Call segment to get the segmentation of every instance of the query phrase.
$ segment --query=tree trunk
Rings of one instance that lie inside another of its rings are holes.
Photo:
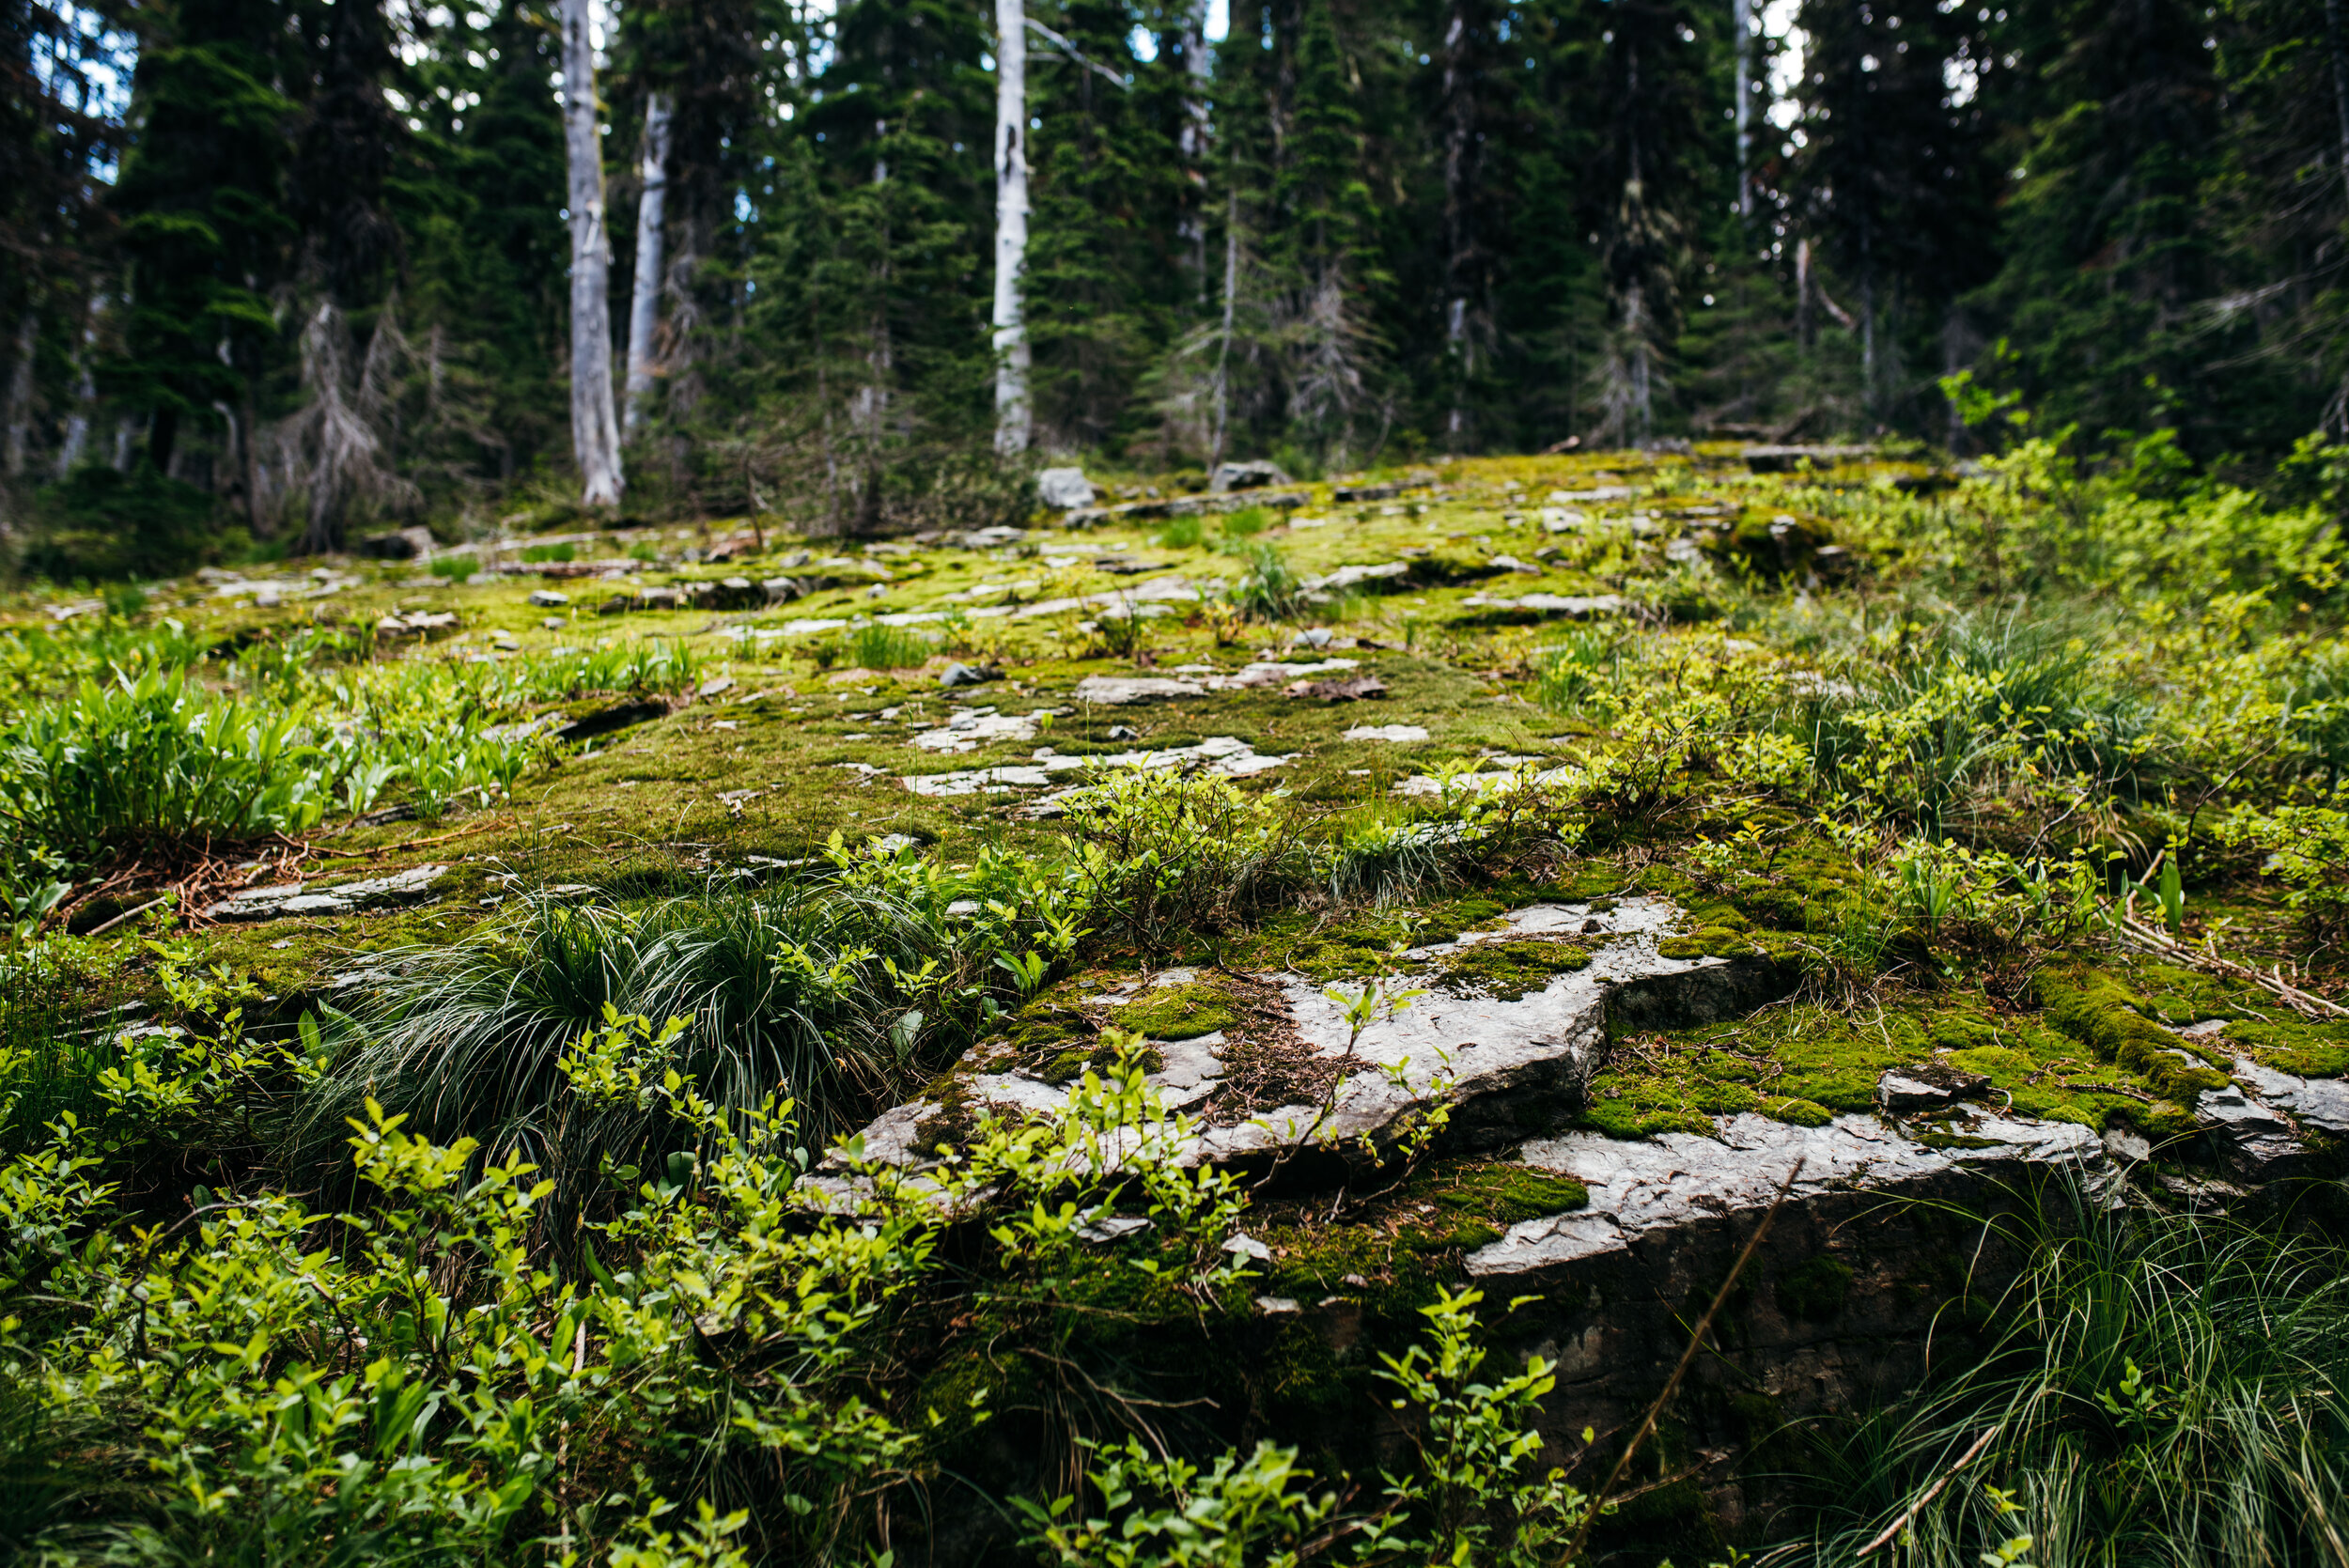
[[[655,380],[654,339],[661,278],[672,109],[669,94],[656,90],[647,97],[641,164],[642,191],[640,198],[628,352],[626,432],[632,436],[644,422]]]
[[[11,476],[23,474],[30,437],[35,380],[35,365],[39,317],[29,302],[20,318],[7,401],[5,452],[6,470]]]
[[[1812,269],[1812,246],[1808,238],[1798,239],[1796,256],[1797,285],[1796,331],[1797,345],[1806,351],[1812,347],[1814,336],[1812,310],[1813,284]]]
[[[575,454],[582,479],[583,503],[592,506],[615,506],[623,497],[623,479],[612,380],[609,308],[610,245],[606,221],[590,25],[591,0],[562,0],[566,139],[571,241],[571,417]]]
[[[1186,91],[1178,146],[1190,191],[1178,238],[1194,275],[1197,298],[1203,305],[1209,297],[1204,201],[1207,182],[1205,165],[1209,124],[1207,101],[1210,63],[1205,32],[1207,8],[1204,0],[1198,0],[1183,13],[1180,41],[1186,76]]]
[[[91,430],[91,411],[98,400],[93,369],[97,349],[98,320],[103,310],[105,297],[102,292],[93,292],[76,359],[76,378],[73,407],[68,416],[56,467],[56,477],[62,480],[83,462],[88,452]]]
[[[1455,454],[1469,445],[1468,382],[1474,371],[1471,318],[1476,291],[1474,212],[1476,105],[1470,75],[1471,43],[1468,0],[1454,0],[1444,47],[1441,93],[1445,116],[1445,319],[1447,371],[1451,382],[1445,444]]]
[[[2340,155],[2345,188],[2349,188],[2349,51],[2345,51],[2340,14],[2340,0],[2325,0],[2325,18],[2341,132]]]
[[[1741,221],[1751,217],[1750,132],[1750,0],[1733,0],[1734,93],[1734,117],[1737,187],[1736,209]]]
[[[1236,300],[1239,257],[1237,188],[1227,192],[1226,239],[1221,322],[1215,382],[1213,439],[1207,465],[1210,474],[1220,466],[1224,452],[1227,433],[1229,358],[1236,323]]]
[[[1023,453],[1030,443],[1032,417],[1028,385],[1031,351],[1024,331],[1021,292],[1028,216],[1024,68],[1026,51],[1024,0],[997,0],[998,41],[997,56],[998,88],[995,160],[997,190],[992,344],[996,357],[997,451],[1007,456]]]

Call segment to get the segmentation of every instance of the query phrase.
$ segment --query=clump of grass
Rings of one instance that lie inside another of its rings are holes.
[[[533,901],[521,917],[454,946],[395,950],[377,958],[385,979],[329,1032],[343,1054],[317,1090],[303,1120],[303,1141],[312,1157],[331,1157],[348,1117],[369,1096],[441,1143],[468,1135],[496,1155],[516,1149],[545,1167],[573,1203],[588,1192],[602,1157],[624,1162],[657,1155],[667,1114],[648,1105],[579,1112],[556,1065],[566,1048],[616,1013],[690,1020],[670,1063],[715,1104],[741,1117],[777,1095],[795,1101],[800,1130],[819,1141],[845,1131],[901,1084],[927,1020],[906,979],[952,951],[945,924],[921,910],[879,896],[833,889],[802,889],[771,895],[716,892],[661,902],[635,913]]]
[[[1229,540],[1242,540],[1265,532],[1271,522],[1270,512],[1259,505],[1247,505],[1224,515],[1221,525],[1223,536]]]
[[[1174,518],[1157,536],[1156,542],[1162,548],[1185,550],[1197,548],[1204,542],[1205,533],[1202,521],[1195,514]]]
[[[431,560],[426,567],[430,575],[460,584],[466,582],[479,571],[479,563],[471,556],[443,555]]]
[[[1967,1563],[2021,1534],[2035,1539],[2034,1561],[2113,1560],[2223,1565],[2333,1561],[2349,1523],[2349,1251],[2209,1217],[2151,1217],[2073,1195],[2029,1218],[2026,1272],[1983,1319],[1996,1327],[1986,1355],[1936,1358],[1956,1370],[1887,1408],[1855,1421],[1797,1429],[1807,1448],[1807,1532],[1771,1560],[1849,1563],[1859,1546],[1913,1509],[1895,1560],[1910,1563]],[[1952,1466],[1980,1440],[1982,1449],[1954,1481]],[[2002,1510],[1998,1494],[2011,1494],[2018,1512]]]
[[[810,653],[820,670],[837,666],[878,670],[914,668],[925,663],[939,651],[937,644],[911,629],[873,623],[856,627],[817,644]]]
[[[576,560],[577,552],[574,543],[560,543],[525,547],[521,553],[521,559],[527,564],[554,563],[568,563]]]

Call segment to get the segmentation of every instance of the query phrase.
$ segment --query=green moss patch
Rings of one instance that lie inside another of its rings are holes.
[[[1472,943],[1444,957],[1438,986],[1455,994],[1480,993],[1499,1000],[1513,1001],[1546,988],[1556,976],[1588,968],[1593,957],[1587,949],[1566,942],[1532,939]]]
[[[2101,1061],[2126,1068],[2168,1099],[2189,1105],[2201,1092],[2226,1087],[2231,1082],[2224,1059],[2202,1045],[2170,1032],[2144,1016],[2142,1001],[2111,977],[2091,970],[2067,975],[2042,973],[2035,988],[2049,1023],[2089,1048]]]
[[[1112,1013],[1112,1021],[1118,1027],[1156,1040],[1174,1041],[1191,1039],[1232,1028],[1240,1020],[1239,1007],[1227,989],[1211,982],[1194,982],[1181,985],[1153,986]]]

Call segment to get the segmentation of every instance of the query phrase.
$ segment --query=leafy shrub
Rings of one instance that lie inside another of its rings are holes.
[[[178,673],[85,682],[71,701],[37,709],[13,728],[0,755],[0,815],[13,822],[23,844],[42,843],[79,860],[97,860],[111,850],[198,838],[237,840],[303,830],[321,819],[327,789],[303,709],[269,707],[208,693]]]
[[[2349,813],[2334,807],[2282,805],[2264,811],[2246,805],[2213,824],[2212,834],[2222,845],[2265,852],[2262,869],[2285,882],[2287,905],[2303,916],[2311,940],[2320,944],[2338,939],[2349,918]]]
[[[1297,845],[1293,830],[1270,797],[1252,796],[1222,776],[1135,767],[1111,773],[1068,801],[1067,819],[1086,846],[1079,862],[1096,916],[1108,918],[1146,951],[1161,951],[1179,939],[1179,927],[1221,924],[1244,909],[1289,870]]]

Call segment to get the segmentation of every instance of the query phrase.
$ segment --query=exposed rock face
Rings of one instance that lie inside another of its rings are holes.
[[[1206,689],[1193,681],[1162,677],[1088,676],[1079,682],[1074,693],[1078,701],[1111,706],[1124,706],[1140,703],[1206,695]]]
[[[1216,737],[1190,747],[1099,754],[1061,754],[1050,747],[1038,749],[1030,762],[947,773],[906,776],[900,782],[912,793],[934,797],[1005,793],[1016,788],[1039,788],[1096,768],[1195,768],[1238,778],[1279,767],[1292,755],[1257,753],[1248,743],[1232,737]],[[956,732],[950,729],[916,736],[915,742],[932,750],[963,751],[973,747],[957,744]],[[927,736],[945,736],[945,745],[925,741]],[[989,737],[1000,738],[1012,730]]]
[[[1513,913],[1499,930],[1471,933],[1405,955],[1414,966],[1389,991],[1434,981],[1448,960],[1490,941],[1571,938],[1591,947],[1588,962],[1514,1000],[1431,990],[1406,1007],[1383,1009],[1354,1037],[1345,1005],[1320,985],[1286,973],[1246,977],[1279,995],[1295,1037],[1289,1048],[1332,1080],[1322,1103],[1220,1104],[1194,1136],[1190,1159],[1260,1164],[1314,1151],[1342,1159],[1391,1147],[1440,1109],[1448,1115],[1443,1146],[1486,1152],[1507,1147],[1571,1117],[1614,1018],[1619,1028],[1677,1028],[1734,1017],[1783,994],[1791,978],[1774,965],[1756,961],[1664,958],[1656,942],[1672,929],[1678,912],[1664,900],[1634,896],[1603,912],[1585,905],[1537,905]],[[981,1049],[956,1069],[972,1116],[987,1111],[1050,1113],[1067,1104],[1067,1091]],[[1207,1100],[1221,1069],[1207,1041],[1155,1042],[1167,1066],[1151,1080],[1189,1103]],[[944,1110],[917,1102],[891,1110],[863,1130],[865,1156],[918,1165],[920,1135]]]
[[[292,883],[242,891],[204,909],[204,917],[215,921],[257,921],[288,917],[338,914],[418,902],[429,896],[432,886],[448,868],[444,865],[428,865],[372,878],[330,884],[324,882]]]
[[[1983,1094],[1990,1080],[1983,1075],[1963,1072],[1939,1063],[1927,1063],[1884,1072],[1877,1084],[1876,1101],[1890,1112],[1909,1112],[1944,1108]]]

